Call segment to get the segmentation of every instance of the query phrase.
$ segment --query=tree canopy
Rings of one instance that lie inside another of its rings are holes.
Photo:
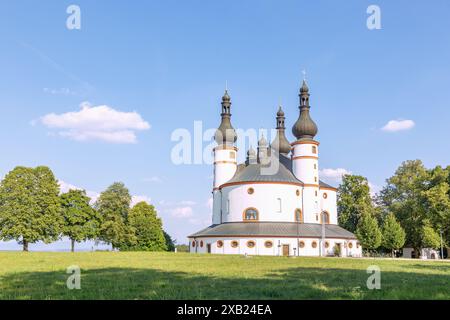
[[[75,242],[86,241],[84,240],[93,239],[98,236],[100,221],[100,217],[96,210],[91,207],[89,198],[84,190],[69,190],[68,192],[61,195],[60,197],[61,201],[62,213],[64,221],[62,229],[62,235],[69,237],[71,241],[71,251],[74,251]]]
[[[23,244],[23,251],[28,251],[28,244],[40,241],[47,243],[57,240],[60,235],[62,223],[61,209],[59,199],[59,186],[52,172],[48,167],[42,166],[34,168],[23,167],[19,166],[10,171],[0,183],[0,239],[5,240],[15,240]]]

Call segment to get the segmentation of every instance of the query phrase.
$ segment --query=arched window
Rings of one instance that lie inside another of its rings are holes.
[[[303,215],[301,209],[296,209],[295,212],[295,220],[296,222],[300,222],[303,223]]]
[[[258,217],[259,215],[258,210],[254,208],[247,208],[244,212],[243,216],[243,220],[246,221],[256,221],[260,218]]]
[[[203,241],[200,241],[200,247],[203,247],[204,244]]]
[[[196,241],[194,241],[196,240],[192,241],[192,247],[195,247],[196,245]]]
[[[320,223],[329,224],[330,222],[330,220],[329,213],[325,211],[323,212],[322,212],[321,216]]]

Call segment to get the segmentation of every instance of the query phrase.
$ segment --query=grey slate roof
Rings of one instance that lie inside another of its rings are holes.
[[[295,176],[292,172],[292,160],[287,156],[280,154],[279,161],[280,159],[280,165],[276,174],[272,175],[265,175],[261,174],[262,167],[261,163],[249,164],[242,163],[238,165],[236,172],[232,179],[231,179],[225,183],[248,182],[289,182],[294,183],[303,184],[303,182],[295,177]],[[319,181],[320,187],[335,188],[330,185],[320,180]]]
[[[222,237],[245,236],[260,236],[275,237],[279,236],[284,237],[315,237],[320,238],[322,233],[321,229],[323,225],[319,224],[284,222],[234,222],[232,223],[225,223],[211,226],[189,236],[189,238],[202,237]],[[333,238],[356,239],[354,234],[337,225],[327,224],[325,227],[325,234],[326,238]]]
[[[254,164],[250,164],[244,167],[242,166],[238,168],[241,170],[238,170],[231,180],[227,181],[227,183],[242,182],[253,182],[257,181],[272,182],[288,182],[297,183],[301,184],[302,182],[295,177],[291,171],[287,169],[284,165],[280,163],[277,173],[272,175],[262,174],[263,170],[263,166],[258,163]]]

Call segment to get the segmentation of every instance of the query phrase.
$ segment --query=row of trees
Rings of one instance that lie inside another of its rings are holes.
[[[163,231],[161,219],[157,217],[157,213],[154,207],[145,202],[140,202],[130,208],[131,196],[128,189],[121,183],[115,182],[104,191],[92,206],[91,201],[84,190],[70,190],[66,193],[61,194],[57,180],[49,167],[40,166],[35,168],[17,167],[7,174],[0,184],[0,240],[8,241],[15,240],[22,244],[24,251],[28,251],[29,244],[41,241],[48,243],[59,240],[63,235],[71,239],[71,250],[74,251],[75,243],[91,239],[111,244],[113,249],[127,250],[165,251],[174,249],[174,243],[169,235]]]
[[[420,160],[403,162],[392,177],[388,179],[385,187],[376,195],[372,197],[367,179],[361,176],[353,175],[345,175],[338,191],[338,219],[341,226],[355,233],[364,248],[370,252],[381,248],[393,252],[407,245],[413,247],[414,251],[420,254],[422,248],[439,248],[441,244],[440,232],[442,233],[444,244],[450,244],[450,166],[443,168],[439,166],[432,169],[427,169]]]

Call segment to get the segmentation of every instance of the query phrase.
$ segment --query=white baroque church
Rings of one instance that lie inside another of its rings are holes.
[[[226,89],[222,102],[221,123],[215,134],[215,139],[218,145],[214,148],[214,169],[212,225],[189,236],[190,253],[234,254],[288,256],[329,256],[360,257],[362,250],[355,235],[339,226],[337,221],[336,188],[319,180],[319,142],[314,139],[318,131],[317,126],[310,116],[309,89],[304,79],[299,93],[300,103],[299,117],[293,126],[292,131],[297,140],[289,143],[285,135],[285,116],[280,106],[276,116],[277,134],[270,146],[263,135],[260,139],[256,153],[250,146],[245,163],[237,164],[236,133],[231,123],[231,99]]]

